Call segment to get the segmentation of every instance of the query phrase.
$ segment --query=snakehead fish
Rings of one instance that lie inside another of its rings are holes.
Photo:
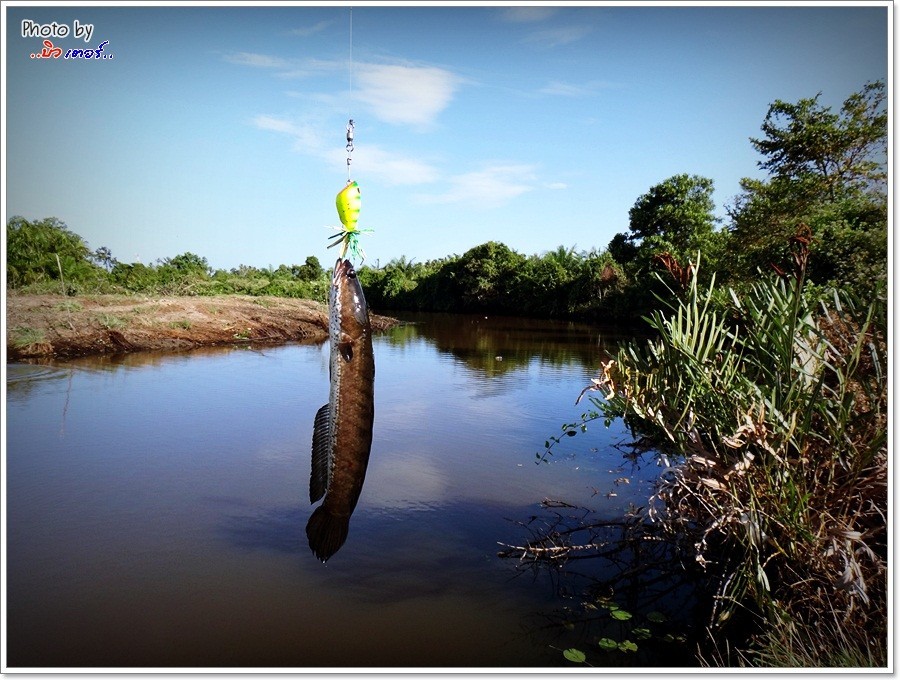
[[[364,480],[371,447],[374,416],[374,359],[368,310],[363,291],[351,262],[340,257],[335,265],[329,297],[330,377],[329,402],[320,408],[315,416],[310,484],[310,502],[314,503],[324,496],[324,501],[312,514],[306,528],[309,544],[317,558],[324,562],[340,549],[348,535],[350,517],[358,501]]]

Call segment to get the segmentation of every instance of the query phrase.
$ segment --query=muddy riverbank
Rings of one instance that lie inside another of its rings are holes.
[[[8,361],[47,358],[61,358],[148,350],[181,351],[197,347],[240,343],[277,344],[300,340],[323,340],[327,338],[328,316],[327,306],[316,301],[265,296],[154,297],[150,296],[100,295],[69,297],[58,295],[17,295],[8,293],[6,299],[6,345]],[[382,330],[399,322],[388,317],[371,315],[373,330]]]

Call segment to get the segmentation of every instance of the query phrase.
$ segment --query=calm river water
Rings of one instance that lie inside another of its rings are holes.
[[[328,346],[298,344],[274,348],[229,348],[178,354],[135,354],[37,366],[7,366],[8,664],[12,667],[524,667],[565,665],[559,644],[534,626],[534,617],[563,604],[558,580],[517,570],[516,560],[498,558],[498,543],[520,544],[526,535],[519,523],[540,512],[542,498],[558,499],[615,518],[631,503],[646,504],[654,468],[635,474],[616,445],[631,440],[619,422],[566,440],[549,463],[535,464],[547,438],[586,409],[574,401],[618,338],[584,325],[472,316],[429,315],[375,337],[375,433],[367,476],[345,546],[323,566],[306,545],[305,526],[312,510],[308,497],[313,416],[328,397]]]

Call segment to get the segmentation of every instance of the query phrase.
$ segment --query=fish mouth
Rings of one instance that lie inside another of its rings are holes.
[[[338,258],[334,266],[333,283],[336,285],[341,278],[346,277],[355,278],[356,274],[351,261],[347,259]]]
[[[348,309],[357,322],[364,327],[368,324],[368,309],[363,290],[351,261],[347,259],[338,258],[335,264],[332,282],[334,294],[345,302],[342,308]]]

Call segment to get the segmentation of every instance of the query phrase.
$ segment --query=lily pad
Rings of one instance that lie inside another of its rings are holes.
[[[619,650],[625,652],[637,652],[638,647],[635,643],[629,640],[625,640],[618,644]]]
[[[647,614],[647,619],[654,623],[662,623],[667,621],[667,617],[663,613],[656,611],[654,611]]]
[[[610,638],[601,638],[598,643],[601,648],[605,650],[613,650],[618,647],[618,643],[614,640]]]
[[[568,660],[575,663],[584,663],[586,660],[586,656],[584,652],[575,648],[570,648],[563,651],[563,656]]]
[[[623,621],[628,620],[632,618],[632,614],[624,610],[620,609],[615,609],[610,611],[611,617],[617,620]]]
[[[640,627],[632,630],[632,634],[638,639],[649,639],[651,636],[651,632],[648,628],[644,627]]]

